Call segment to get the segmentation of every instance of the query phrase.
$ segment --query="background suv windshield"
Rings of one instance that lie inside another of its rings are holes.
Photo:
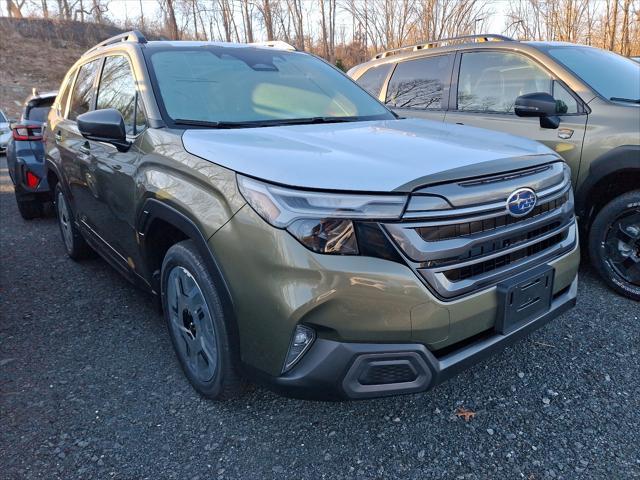
[[[548,53],[557,60],[571,70],[599,94],[608,99],[616,98],[621,99],[636,100],[640,99],[640,65],[626,58],[611,52],[589,47],[560,47],[548,49]]]
[[[395,118],[389,111],[358,86],[332,67],[310,55],[254,48],[212,47],[187,49],[174,49],[154,52],[151,57],[151,63],[166,113],[174,120],[190,120],[212,122],[256,122],[278,120],[290,120],[320,117],[354,117],[365,120]]]

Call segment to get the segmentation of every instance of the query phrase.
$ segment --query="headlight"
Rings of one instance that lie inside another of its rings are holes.
[[[275,227],[285,229],[308,248],[318,253],[358,255],[358,247],[353,220],[379,220],[400,219],[407,200],[407,195],[381,195],[343,194],[316,192],[280,187],[238,175],[239,190],[252,208],[266,221]]]

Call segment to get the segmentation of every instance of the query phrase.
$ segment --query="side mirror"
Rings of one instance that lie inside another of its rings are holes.
[[[514,110],[516,115],[520,117],[536,117],[540,118],[540,126],[543,128],[557,129],[561,121],[557,115],[556,101],[550,94],[542,92],[537,92],[523,95],[518,97],[515,102],[515,106]]]
[[[124,120],[120,112],[114,109],[102,109],[85,113],[78,116],[77,121],[79,131],[86,139],[109,143],[115,146],[119,151],[123,152],[128,150],[131,143],[127,141]]]

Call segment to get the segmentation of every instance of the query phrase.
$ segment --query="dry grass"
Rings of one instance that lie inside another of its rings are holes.
[[[65,74],[80,56],[85,51],[99,40],[118,33],[110,28],[103,30],[96,28],[89,37],[85,36],[80,40],[80,33],[74,25],[79,22],[67,22],[63,24],[58,22],[42,20],[24,20],[19,23],[3,17],[0,21],[0,108],[9,116],[15,119],[19,116],[24,99],[30,94],[33,87],[41,91],[54,90],[58,89]]]

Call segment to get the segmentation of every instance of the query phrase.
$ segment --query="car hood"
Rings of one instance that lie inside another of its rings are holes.
[[[548,148],[537,142],[489,130],[417,119],[392,120],[234,129],[187,129],[182,136],[185,149],[192,154],[243,174],[279,184],[314,189],[378,192],[407,191],[432,183],[477,176],[516,169],[555,160],[560,158]]]

